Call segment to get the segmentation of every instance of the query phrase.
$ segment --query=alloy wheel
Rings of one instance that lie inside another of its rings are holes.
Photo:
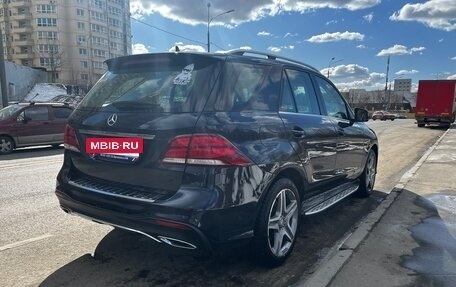
[[[375,153],[371,152],[369,155],[366,168],[366,189],[368,190],[372,190],[374,186],[376,177],[376,160]]]
[[[268,232],[269,247],[271,252],[278,257],[282,257],[286,255],[293,244],[296,235],[299,212],[298,214],[298,203],[294,194],[290,189],[282,189],[277,195],[274,200],[269,213]]]
[[[0,153],[1,153],[5,154],[10,152],[12,150],[13,146],[12,142],[7,138],[0,138]]]

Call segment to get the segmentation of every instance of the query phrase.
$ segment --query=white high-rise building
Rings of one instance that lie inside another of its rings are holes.
[[[106,59],[131,54],[131,33],[129,0],[2,0],[0,4],[0,27],[2,31],[5,60],[31,67],[44,67],[49,75],[49,81],[80,86],[92,86],[106,70],[103,63]]]

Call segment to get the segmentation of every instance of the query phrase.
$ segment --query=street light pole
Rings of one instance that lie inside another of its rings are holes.
[[[210,10],[211,4],[209,1],[207,4],[208,15],[207,16],[207,48],[208,54],[210,51],[210,21],[211,23],[210,16]]]
[[[2,104],[2,108],[8,106],[8,91],[6,85],[6,78],[5,63],[4,58],[3,39],[3,35],[0,27],[0,82],[2,98],[1,99]]]
[[[329,80],[330,73],[330,69],[331,63],[335,58],[336,57],[332,57],[329,62],[328,64],[327,77]]]
[[[335,57],[332,57],[329,62],[328,65],[327,76],[328,80],[330,77],[330,73],[331,63],[335,63],[343,61],[343,59],[341,59],[334,61],[335,59]]]
[[[234,12],[235,10],[233,9],[226,11],[215,16],[211,18],[210,17],[210,9],[211,5],[209,1],[207,4],[208,11],[207,22],[207,46],[208,54],[210,51],[210,23],[216,18],[223,15]]]

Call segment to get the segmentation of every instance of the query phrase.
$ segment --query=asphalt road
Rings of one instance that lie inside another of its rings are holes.
[[[417,128],[413,120],[397,120],[393,122],[371,122],[367,123],[378,133],[380,145],[379,167],[375,194],[367,199],[349,198],[320,214],[303,218],[294,252],[283,266],[270,270],[257,266],[254,254],[250,253],[248,248],[234,249],[220,256],[205,257],[158,245],[145,237],[117,230],[69,215],[60,210],[53,192],[56,175],[61,165],[63,149],[24,149],[0,158],[0,281],[2,286],[262,286],[281,286],[292,285],[313,272],[320,258],[326,255],[330,248],[355,228],[357,222],[377,206],[400,178],[438,138],[444,131],[440,129]]]

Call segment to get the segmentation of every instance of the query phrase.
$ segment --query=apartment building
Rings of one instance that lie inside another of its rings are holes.
[[[91,87],[107,69],[103,63],[107,59],[131,54],[131,33],[129,0],[0,0],[0,27],[2,31],[5,60],[31,67],[44,67],[48,73],[49,81],[74,85]]]
[[[397,92],[411,92],[412,84],[412,80],[410,79],[395,79],[394,82],[394,91]]]

